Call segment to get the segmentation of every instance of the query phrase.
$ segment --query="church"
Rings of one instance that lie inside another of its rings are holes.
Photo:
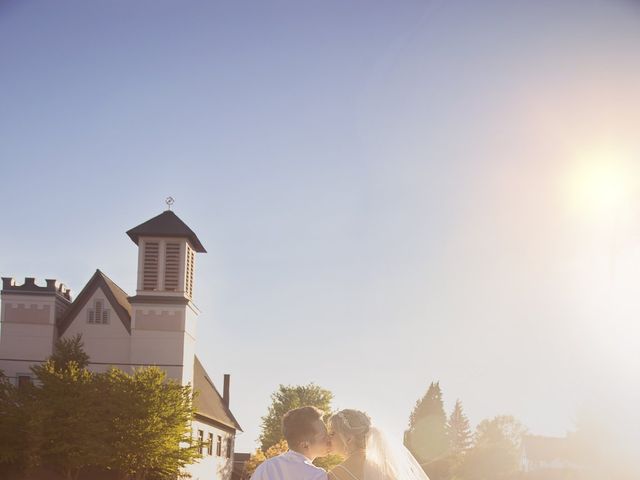
[[[198,394],[195,400],[196,414],[192,424],[193,436],[208,443],[202,450],[203,458],[189,467],[188,472],[193,480],[230,480],[232,471],[235,435],[242,430],[230,409],[230,376],[225,374],[221,394],[195,353],[197,319],[200,312],[193,302],[195,255],[207,252],[196,234],[170,209],[126,232],[138,249],[137,288],[134,296],[129,295],[104,273],[98,269],[74,300],[69,289],[54,279],[47,279],[42,286],[29,277],[20,285],[12,278],[2,277],[0,329],[0,369],[18,385],[31,381],[31,366],[45,361],[51,354],[56,340],[81,334],[85,349],[90,358],[90,370],[104,372],[112,366],[129,372],[133,368],[153,365],[164,369],[169,377],[185,385],[190,383]]]

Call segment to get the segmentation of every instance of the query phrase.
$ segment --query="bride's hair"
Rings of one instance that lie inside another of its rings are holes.
[[[332,415],[329,420],[332,430],[338,434],[346,444],[348,438],[354,438],[351,449],[358,449],[366,447],[366,437],[371,425],[371,419],[366,413],[358,410],[350,409],[344,409]]]

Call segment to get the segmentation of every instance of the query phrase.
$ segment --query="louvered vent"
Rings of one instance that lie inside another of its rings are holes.
[[[146,242],[144,248],[143,271],[143,290],[156,290],[158,287],[158,274],[159,252],[159,242]]]
[[[167,243],[166,246],[164,280],[164,288],[168,291],[177,291],[179,283],[180,255],[180,243]]]
[[[193,292],[193,284],[194,266],[194,262],[195,258],[194,251],[188,245],[187,248],[186,271],[186,279],[185,291],[188,298],[192,298]]]

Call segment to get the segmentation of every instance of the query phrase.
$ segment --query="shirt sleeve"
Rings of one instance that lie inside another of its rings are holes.
[[[314,480],[328,480],[328,476],[327,472],[322,470],[318,470],[318,474],[314,476]],[[251,479],[253,480],[253,478]]]

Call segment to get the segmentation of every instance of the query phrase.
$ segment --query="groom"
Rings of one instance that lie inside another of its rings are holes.
[[[311,464],[315,458],[327,455],[331,449],[331,444],[327,429],[322,419],[324,413],[316,407],[306,406],[289,411],[285,414],[282,421],[282,428],[283,434],[289,446],[289,450],[282,454],[264,461],[251,476],[251,480],[327,480],[327,473],[322,469]]]

